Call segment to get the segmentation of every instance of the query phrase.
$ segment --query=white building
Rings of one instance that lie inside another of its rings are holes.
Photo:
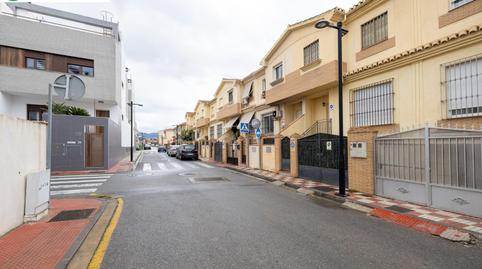
[[[130,110],[127,104],[133,97],[132,90],[132,78],[122,60],[121,36],[117,24],[108,20],[97,19],[28,3],[8,3],[3,5],[0,20],[0,114],[31,120],[41,120],[41,114],[47,111],[48,85],[61,75],[67,73],[75,74],[83,81],[86,87],[85,95],[80,100],[66,101],[54,95],[54,102],[63,103],[86,109],[92,117],[108,117],[117,127],[111,129],[121,132],[119,140],[124,153],[130,145]]]

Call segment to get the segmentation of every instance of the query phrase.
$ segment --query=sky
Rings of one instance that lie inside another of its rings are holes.
[[[259,68],[261,60],[288,25],[305,19],[337,6],[347,10],[360,0],[338,0],[334,1],[318,0],[201,0],[115,0],[90,3],[76,3],[39,3],[44,5],[101,19],[101,10],[112,12],[114,21],[119,22],[124,52],[124,63],[132,70],[136,102],[145,105],[136,110],[139,130],[145,132],[155,132],[183,122],[185,113],[193,110],[198,99],[210,100],[222,78],[242,78]]]

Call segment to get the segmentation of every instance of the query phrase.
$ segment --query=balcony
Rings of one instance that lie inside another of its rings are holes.
[[[233,103],[235,104],[226,105],[221,108],[218,112],[217,115],[217,119],[221,120],[226,118],[235,116],[241,114],[241,104],[239,103]]]
[[[196,122],[195,127],[198,128],[208,125],[210,121],[209,118],[200,118],[202,119],[198,119]]]
[[[331,87],[337,85],[337,60],[330,62],[313,69],[305,73],[303,70],[297,70],[285,76],[284,82],[275,85],[272,89],[266,91],[266,100],[267,104],[275,104],[284,101],[312,94],[321,89]],[[342,69],[346,70],[346,64],[344,64]]]

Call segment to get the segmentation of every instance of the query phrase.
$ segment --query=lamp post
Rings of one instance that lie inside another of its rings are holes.
[[[338,196],[346,196],[345,171],[345,163],[343,151],[344,146],[343,119],[343,73],[342,64],[343,66],[342,57],[342,38],[348,31],[342,28],[342,22],[340,21],[334,25],[328,21],[322,20],[315,24],[315,28],[320,29],[327,28],[325,27],[333,28],[337,30],[338,53],[338,91],[339,121],[339,138],[338,149],[339,183],[339,189]]]
[[[134,121],[134,106],[138,106],[142,107],[144,105],[135,103],[132,101],[131,100],[128,104],[130,107],[130,111],[131,117],[130,121],[131,129],[131,139],[130,156],[130,161],[133,162],[133,158],[134,146],[133,136],[134,130],[133,131]]]

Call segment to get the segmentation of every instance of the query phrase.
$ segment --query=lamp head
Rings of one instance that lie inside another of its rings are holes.
[[[329,27],[331,26],[330,22],[325,20],[320,20],[322,21],[318,21],[315,25],[315,28],[319,29],[323,29],[324,28]]]

